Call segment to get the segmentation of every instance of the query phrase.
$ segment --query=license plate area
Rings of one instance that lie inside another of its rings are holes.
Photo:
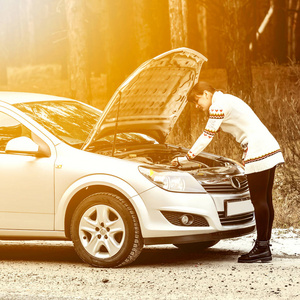
[[[249,213],[254,211],[254,208],[250,199],[251,198],[242,198],[244,199],[225,200],[224,204],[225,212],[225,217],[229,217],[242,214]]]

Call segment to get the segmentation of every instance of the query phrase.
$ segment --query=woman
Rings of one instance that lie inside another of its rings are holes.
[[[272,191],[276,165],[283,163],[284,161],[279,145],[275,139],[247,104],[237,97],[217,91],[210,85],[205,82],[198,82],[193,89],[188,100],[196,104],[196,109],[209,112],[209,118],[204,131],[189,151],[185,157],[177,157],[172,161],[172,165],[179,166],[196,157],[210,142],[220,127],[224,131],[232,134],[244,150],[243,161],[245,168],[245,172],[247,176],[250,193],[255,212],[257,234],[257,238],[254,247],[249,253],[242,255],[238,258],[238,262],[242,263],[255,262],[259,261],[264,262],[272,260],[269,241],[271,237],[271,233],[274,216],[274,210],[272,202]]]

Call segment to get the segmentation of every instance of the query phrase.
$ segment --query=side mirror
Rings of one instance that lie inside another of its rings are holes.
[[[24,137],[18,137],[13,139],[8,142],[6,146],[5,153],[10,154],[24,154],[38,156],[42,156],[39,150],[39,145],[34,142],[30,139],[30,138],[22,136]]]

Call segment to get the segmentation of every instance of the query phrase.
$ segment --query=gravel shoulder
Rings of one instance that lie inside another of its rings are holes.
[[[43,242],[39,241],[23,242],[0,241],[0,278],[1,284],[0,299],[127,299],[259,299],[263,298],[274,299],[300,299],[300,246],[299,231],[289,230],[273,241],[273,262],[264,264],[237,264],[237,256],[252,247],[252,236],[230,240],[222,241],[213,247],[200,253],[187,253],[168,245],[146,247],[136,262],[126,268],[112,269],[104,269],[94,268],[81,262],[77,256],[71,242]],[[287,253],[282,252],[283,247],[288,249]],[[290,247],[284,247],[284,240]]]

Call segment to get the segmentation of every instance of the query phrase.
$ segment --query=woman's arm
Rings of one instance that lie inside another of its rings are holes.
[[[172,161],[172,165],[177,166],[183,164],[188,161],[193,159],[200,153],[205,149],[217,132],[218,132],[221,125],[225,116],[223,108],[217,107],[214,105],[212,105],[209,110],[209,118],[207,123],[203,132],[194,144],[185,157],[178,157],[173,160]]]

